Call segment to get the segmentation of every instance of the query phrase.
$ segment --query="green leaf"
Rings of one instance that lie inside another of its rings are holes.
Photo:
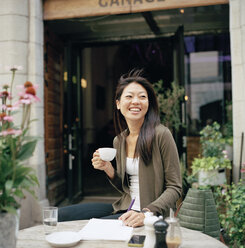
[[[13,181],[11,180],[7,180],[5,184],[6,193],[9,194],[11,191],[13,185]]]
[[[17,209],[15,207],[9,206],[3,206],[2,209],[9,213],[17,215]]]
[[[22,190],[18,189],[17,190],[16,189],[14,193],[17,197],[21,198],[24,198],[24,194],[23,194]]]
[[[29,142],[25,144],[22,146],[20,151],[17,157],[17,159],[22,160],[22,161],[27,159],[31,157],[32,156],[36,146],[37,140],[36,140]]]

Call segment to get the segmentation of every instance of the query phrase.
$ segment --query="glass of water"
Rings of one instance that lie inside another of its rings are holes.
[[[44,230],[45,234],[49,234],[53,232],[57,231],[58,213],[58,208],[56,207],[44,207],[43,210],[43,222]]]

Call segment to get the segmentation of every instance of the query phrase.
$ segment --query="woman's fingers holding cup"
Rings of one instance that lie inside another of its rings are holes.
[[[97,149],[93,154],[93,158],[100,157],[99,152]]]
[[[93,156],[91,160],[91,161],[93,165],[93,166],[97,164],[98,164],[99,161],[101,161],[98,150],[96,150],[93,154]]]
[[[91,159],[93,167],[96,169],[103,170],[107,170],[110,166],[110,161],[115,157],[116,153],[116,149],[112,148],[98,148],[93,154],[93,158]]]
[[[105,169],[106,161],[101,160],[100,157],[96,156],[94,156],[91,161],[92,161],[92,164],[95,169],[105,170],[103,169]]]

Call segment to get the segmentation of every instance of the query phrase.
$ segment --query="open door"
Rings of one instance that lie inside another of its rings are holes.
[[[66,175],[67,185],[67,193],[69,201],[70,202],[76,201],[82,194],[82,130],[82,111],[81,78],[81,53],[79,48],[75,47],[72,43],[68,43],[65,49],[65,64],[64,97],[64,142],[65,164]]]

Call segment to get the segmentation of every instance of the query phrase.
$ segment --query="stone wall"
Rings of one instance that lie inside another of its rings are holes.
[[[0,63],[2,67],[0,71],[0,78],[1,82],[9,82],[11,78],[10,72],[4,70],[5,65],[20,65],[24,68],[22,71],[18,71],[15,80],[15,85],[22,84],[27,80],[39,85],[37,92],[38,98],[43,99],[43,25],[42,2],[41,0],[1,0],[0,17]],[[28,193],[26,199],[22,201],[20,224],[20,228],[28,227],[33,225],[37,222],[41,222],[41,206],[48,204],[46,197],[45,176],[44,143],[44,139],[40,139],[33,157],[30,160],[30,166],[34,168],[37,172],[40,184],[40,187],[36,189],[38,200],[34,200]],[[42,99],[41,101],[33,106],[31,119],[37,118],[39,121],[34,122],[30,131],[32,135],[37,135],[43,138],[44,136],[44,122],[43,118],[44,112],[43,106],[44,104]]]
[[[233,180],[237,183],[239,176],[239,172],[241,152],[241,142],[242,132],[245,133],[245,92],[244,88],[245,80],[245,14],[245,0],[230,0],[230,28],[231,46],[232,68],[232,81],[233,115],[233,136],[234,140],[233,149],[233,159],[234,157],[233,166]],[[245,162],[245,146],[244,144],[242,153],[243,157],[242,162]]]

